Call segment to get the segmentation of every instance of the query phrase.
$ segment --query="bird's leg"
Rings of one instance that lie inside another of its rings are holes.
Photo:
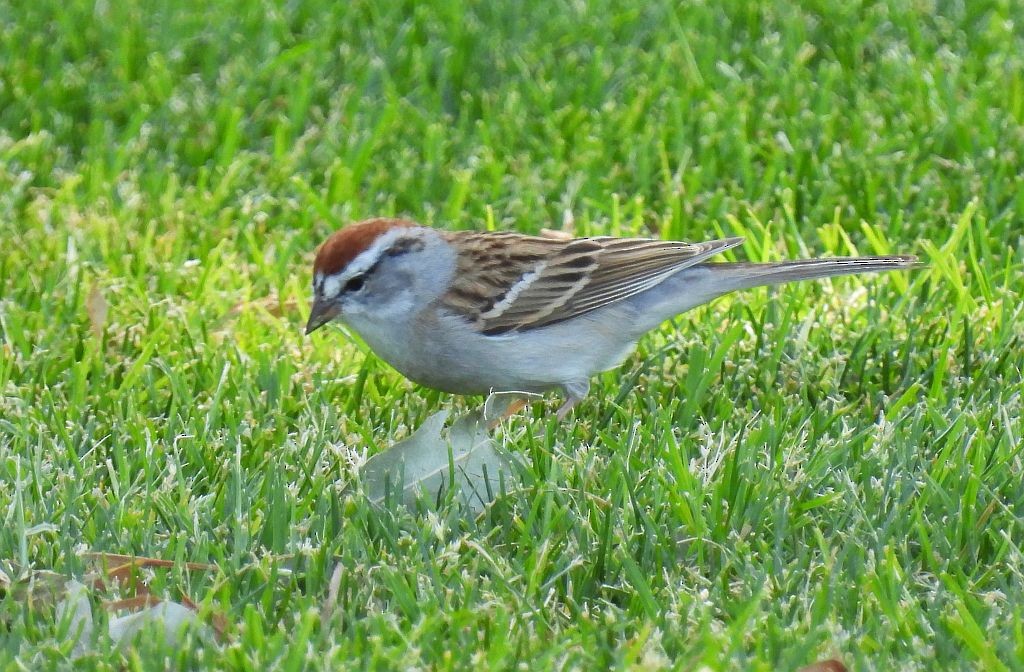
[[[568,415],[572,409],[580,400],[575,398],[569,397],[561,406],[557,412],[556,416],[559,421],[563,421]]]
[[[586,380],[581,383],[568,383],[562,386],[566,394],[566,400],[559,409],[556,416],[559,421],[564,420],[575,406],[588,394],[590,385],[589,380]]]

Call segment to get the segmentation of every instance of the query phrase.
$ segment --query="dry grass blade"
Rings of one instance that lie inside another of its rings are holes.
[[[344,568],[343,564],[339,562],[335,567],[331,576],[328,589],[328,593],[321,610],[321,623],[328,623],[334,615],[335,610],[337,606],[337,600]]]
[[[87,296],[85,305],[90,324],[91,329],[96,338],[102,337],[108,313],[109,306],[106,300],[102,289],[98,283],[93,283]]]

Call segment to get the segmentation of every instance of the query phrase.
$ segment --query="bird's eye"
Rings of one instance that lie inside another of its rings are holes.
[[[365,283],[364,275],[357,275],[348,280],[345,286],[345,290],[348,292],[357,292],[362,289]]]

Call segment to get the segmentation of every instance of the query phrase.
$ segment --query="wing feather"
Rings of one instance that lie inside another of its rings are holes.
[[[564,240],[523,236],[516,234],[461,233],[460,245],[470,253],[462,255],[453,288],[442,300],[446,306],[473,321],[481,332],[491,335],[528,330],[563,321],[616,302],[652,288],[671,275],[741,243],[740,237],[695,244],[650,239],[590,238]],[[513,246],[502,240],[496,246],[494,237],[515,238]]]

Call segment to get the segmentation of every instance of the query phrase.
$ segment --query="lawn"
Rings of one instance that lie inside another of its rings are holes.
[[[0,579],[0,667],[84,669],[641,669],[792,670],[833,657],[855,670],[1020,669],[1024,664],[1024,382],[1024,5],[1008,1],[594,2],[333,2],[0,0]],[[444,228],[570,229],[579,235],[638,235],[695,240],[744,235],[731,259],[764,261],[793,256],[914,253],[930,265],[912,274],[847,278],[733,295],[680,317],[646,339],[620,370],[602,375],[569,421],[555,422],[556,399],[541,401],[500,428],[495,439],[529,465],[523,479],[478,517],[453,501],[377,509],[351,488],[358,466],[445,408],[460,414],[482,404],[413,386],[338,327],[304,337],[313,253],[321,239],[347,221],[396,214]],[[150,635],[121,650],[103,636],[76,653],[67,629],[13,588],[32,571],[82,578],[92,551],[164,559],[174,567],[144,569],[135,577],[160,597],[195,600],[202,622],[222,629],[218,640],[195,633],[176,645]]]

